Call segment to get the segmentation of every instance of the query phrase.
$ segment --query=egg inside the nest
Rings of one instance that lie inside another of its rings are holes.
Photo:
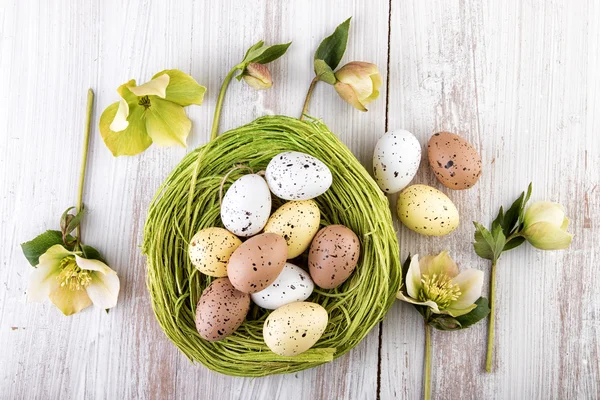
[[[222,201],[220,214],[222,222],[226,229],[238,236],[245,237],[253,236],[261,231],[269,218],[271,210],[271,193],[265,180],[262,176],[255,174],[249,174],[241,177],[234,182],[229,188],[225,194]]]
[[[273,310],[293,302],[302,301],[306,300],[312,293],[314,289],[314,284],[308,272],[297,266],[290,263],[286,263],[283,269],[275,281],[268,287],[258,292],[251,294],[252,301],[260,307],[267,309]]]
[[[399,192],[411,182],[417,172],[421,159],[421,146],[416,137],[410,132],[406,130],[396,130],[387,133],[380,138],[375,147],[373,157],[373,170],[375,180],[380,188],[386,193],[390,194]]]
[[[188,252],[191,262],[198,270],[206,275],[216,277],[222,277],[227,276],[227,264],[232,254],[242,243],[238,237],[225,229],[217,227],[211,227],[198,231],[192,238],[188,247]]]
[[[332,183],[332,174],[328,167],[320,160],[310,155],[301,152],[293,151],[278,154],[272,158],[266,169],[265,177],[272,192],[276,196],[285,200],[307,200],[312,199],[322,194],[329,189]]]
[[[402,191],[399,195],[397,203],[397,212],[401,222],[408,228],[420,234],[432,236],[441,236],[449,234],[457,228],[459,223],[459,214],[457,209],[453,202],[443,193],[437,189],[426,185],[417,184],[408,187]]]
[[[447,132],[440,132],[433,135],[428,142],[428,154],[429,164],[435,175],[442,184],[450,189],[461,190],[471,188],[479,179],[482,172],[482,161],[480,156],[473,146],[463,138],[453,133]]]

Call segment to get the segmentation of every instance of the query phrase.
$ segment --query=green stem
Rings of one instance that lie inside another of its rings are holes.
[[[425,400],[430,400],[431,396],[431,328],[425,320],[425,352],[424,375],[424,391],[423,396]]]
[[[224,100],[225,95],[228,87],[235,73],[241,67],[237,64],[226,76],[222,84],[217,101],[214,115],[212,128],[211,133],[211,141],[217,137],[221,112]]]
[[[309,105],[312,94],[317,82],[319,81],[318,77],[315,77],[312,81],[307,92],[307,94],[304,103],[301,115],[299,119],[304,121],[305,116],[308,112]]]
[[[486,358],[486,372],[490,373],[492,372],[493,354],[494,341],[495,327],[495,291],[496,271],[496,267],[497,261],[492,262],[490,286],[489,303],[490,309],[488,331],[487,355]]]
[[[84,140],[82,160],[81,162],[80,171],[78,194],[76,214],[77,213],[81,212],[83,208],[83,193],[85,181],[87,162],[88,149],[91,127],[91,116],[93,108],[94,94],[92,89],[88,89],[87,101],[86,118]],[[81,223],[77,225],[76,232],[76,249],[80,248],[81,240]]]

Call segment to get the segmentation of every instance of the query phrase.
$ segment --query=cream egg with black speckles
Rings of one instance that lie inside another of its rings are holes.
[[[265,226],[264,231],[279,234],[285,239],[288,247],[288,259],[294,258],[300,255],[309,247],[312,240],[319,228],[320,222],[320,211],[317,204],[312,200],[303,200],[301,201],[291,201],[282,205],[270,217]]]
[[[227,276],[227,264],[232,254],[242,243],[238,237],[225,229],[217,227],[211,227],[199,231],[191,239],[188,249],[188,254],[193,265],[201,272],[206,275],[214,277],[222,277]]]
[[[220,214],[222,222],[226,229],[238,236],[245,237],[253,236],[261,231],[269,218],[272,206],[271,201],[271,194],[268,186],[264,178],[257,174],[249,174],[241,177],[234,182],[229,188],[225,194],[222,201]]]
[[[274,353],[283,356],[295,356],[304,352],[314,346],[320,338],[325,330],[328,322],[328,315],[326,310],[319,304],[308,302],[294,302],[281,307],[272,312],[267,318],[263,327],[263,337],[266,344]]]
[[[431,236],[441,236],[449,234],[457,228],[459,223],[459,214],[457,209],[453,202],[443,193],[435,188],[426,185],[418,184],[407,187],[399,195],[397,203],[397,212],[401,222],[408,228],[420,234]]]
[[[266,169],[265,177],[272,192],[276,196],[285,200],[308,200],[316,197],[328,190],[332,183],[332,174],[328,167],[320,160],[308,154],[293,151],[278,154],[272,158]]]

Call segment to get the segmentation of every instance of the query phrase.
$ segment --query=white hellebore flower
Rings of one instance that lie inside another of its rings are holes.
[[[414,304],[426,306],[435,314],[447,314],[453,317],[464,315],[476,308],[475,302],[480,298],[482,289],[484,275],[482,271],[474,269],[466,270],[460,273],[456,264],[446,250],[435,256],[426,256],[419,260],[418,255],[412,256],[406,279],[406,292],[399,291],[397,295],[398,299]]]
[[[569,247],[572,241],[573,235],[567,232],[569,220],[565,215],[563,206],[559,204],[545,201],[539,201],[532,204],[526,211],[524,217],[524,226],[522,234],[534,247],[544,250],[552,250],[565,249]]]
[[[48,298],[66,315],[71,315],[84,309],[92,304],[103,309],[108,309],[116,306],[120,287],[120,282],[116,272],[100,261],[81,257],[78,252],[69,251],[61,245],[53,245],[39,259],[39,264],[30,276],[27,293],[29,301],[36,302],[43,302]]]

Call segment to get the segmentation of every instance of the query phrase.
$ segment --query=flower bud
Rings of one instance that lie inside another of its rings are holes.
[[[266,66],[262,64],[256,63],[250,63],[246,68],[243,73],[243,78],[248,85],[255,89],[259,90],[263,90],[268,89],[272,87],[273,83],[270,72]]]
[[[555,203],[540,201],[532,204],[527,210],[524,217],[524,226],[522,235],[528,240],[530,244],[539,249],[546,250],[555,250],[568,248],[572,240],[573,235],[566,232],[569,222],[568,218],[565,215],[562,205]]]
[[[335,74],[337,81],[334,85],[335,89],[340,96],[344,100],[360,111],[367,111],[365,106],[374,100],[379,96],[379,90],[382,84],[382,78],[376,65],[370,63],[364,62],[353,61],[340,68]]]

